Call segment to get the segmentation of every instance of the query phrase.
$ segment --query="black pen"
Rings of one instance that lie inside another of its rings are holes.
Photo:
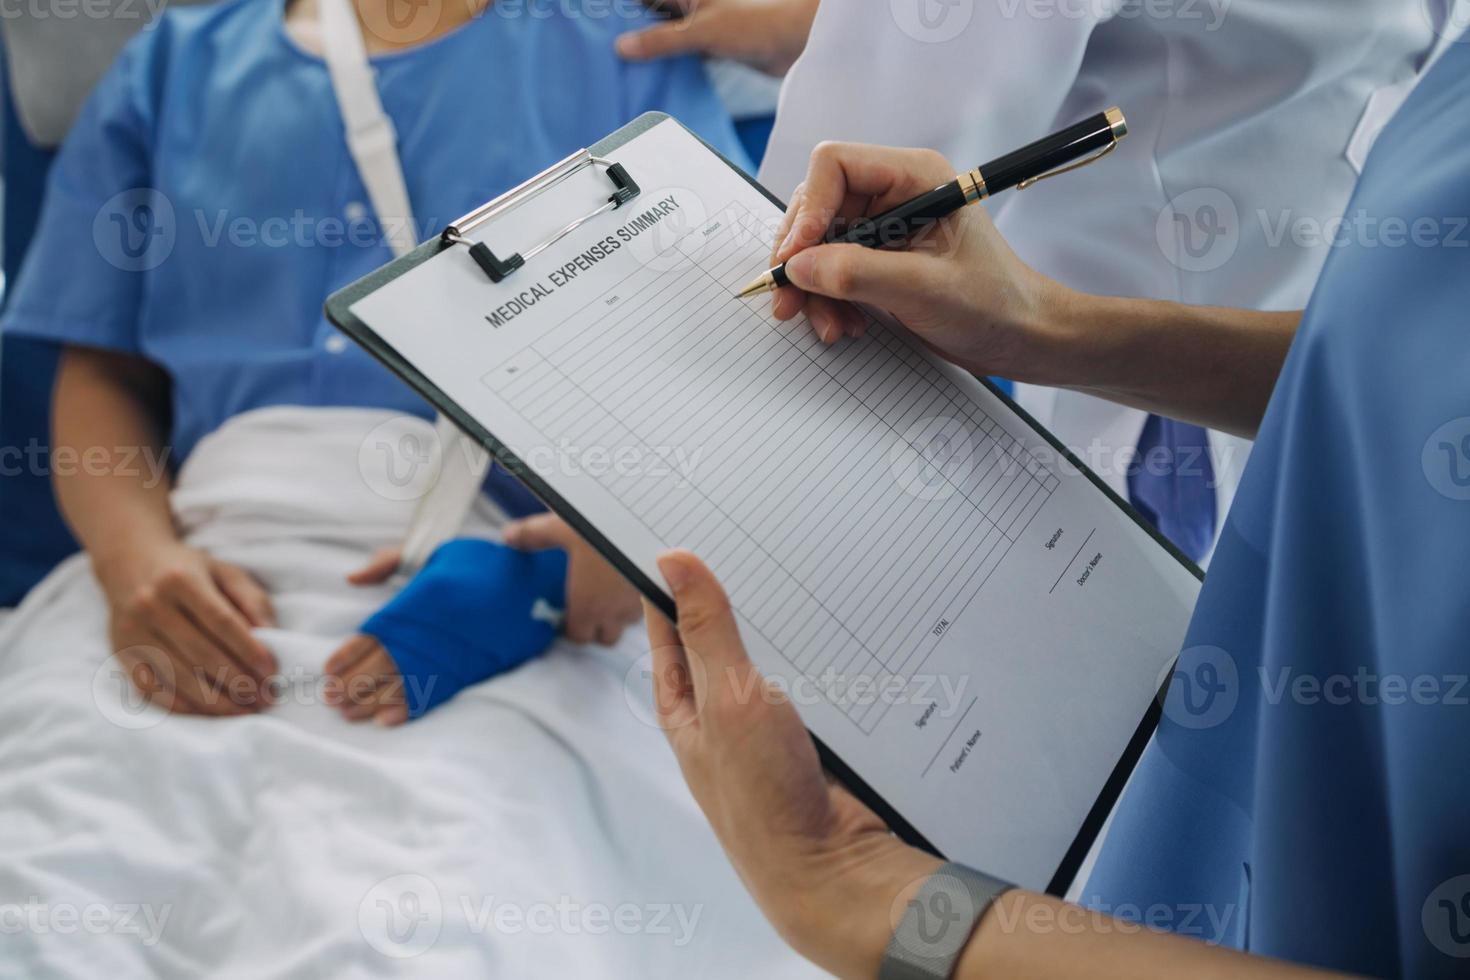
[[[849,243],[871,248],[882,248],[902,244],[934,223],[968,205],[1014,187],[1024,190],[1037,181],[1079,168],[1108,154],[1127,133],[1127,124],[1121,109],[1114,107],[960,175],[953,180],[876,216],[858,219],[845,232],[827,234],[827,243]],[[790,285],[784,263],[769,270],[737,293],[742,298]]]

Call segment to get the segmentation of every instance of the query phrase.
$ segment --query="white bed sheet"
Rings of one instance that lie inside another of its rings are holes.
[[[509,977],[808,976],[818,972],[785,948],[744,892],[683,785],[662,733],[649,725],[641,629],[613,651],[567,645],[503,678],[479,685],[425,718],[394,731],[348,724],[317,700],[313,678],[326,656],[392,589],[351,589],[342,576],[405,528],[412,507],[381,468],[404,433],[427,439],[430,426],[366,411],[271,409],[243,416],[200,445],[181,476],[174,507],[191,542],[254,572],[274,595],[281,628],[263,632],[290,682],[282,704],[259,716],[236,719],[174,718],[133,704],[107,647],[105,604],[83,556],[70,559],[38,587],[0,629],[0,977]]]

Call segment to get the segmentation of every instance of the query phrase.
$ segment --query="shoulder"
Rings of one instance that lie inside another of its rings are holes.
[[[131,84],[141,92],[157,96],[169,85],[199,85],[203,83],[201,72],[215,69],[220,61],[258,56],[261,44],[276,30],[280,15],[274,0],[224,0],[224,2],[169,7],[125,46],[111,72],[110,79],[114,84]]]
[[[515,40],[540,49],[553,49],[569,54],[574,53],[592,65],[622,63],[614,50],[614,40],[621,34],[642,29],[660,21],[662,17],[651,12],[643,0],[490,0],[481,16],[481,20],[494,23],[501,42]]]
[[[280,19],[280,5],[274,0],[222,0],[222,2],[168,7],[130,42],[128,50],[158,56],[177,55],[206,48],[222,41],[242,41],[273,29]]]

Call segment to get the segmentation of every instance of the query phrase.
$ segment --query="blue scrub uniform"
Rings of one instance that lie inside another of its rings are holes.
[[[429,415],[425,402],[323,319],[325,296],[391,260],[349,152],[325,64],[287,38],[281,0],[235,0],[213,7],[173,9],[131,43],[91,97],[55,163],[38,231],[2,323],[6,331],[142,355],[164,368],[172,380],[174,463],[185,457],[198,440],[235,414],[271,404],[365,406]],[[417,48],[373,59],[383,104],[399,132],[398,148],[421,241],[459,216],[647,110],[669,111],[737,162],[745,162],[731,123],[698,62],[689,58],[636,66],[615,57],[613,38],[643,20],[636,5],[574,2],[544,9],[525,4],[494,5],[464,28]]]
[[[1371,975],[1428,978],[1470,974],[1470,518],[1470,42],[1451,46],[1378,140],[1280,379],[1206,581],[1157,734],[1125,796],[1085,897],[1096,907],[1265,955]]]

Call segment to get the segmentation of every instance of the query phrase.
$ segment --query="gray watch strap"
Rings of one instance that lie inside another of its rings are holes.
[[[959,864],[947,863],[928,878],[908,904],[886,950],[879,972],[879,980],[933,980],[950,977],[962,951],[981,918],[997,898],[1015,886]]]

